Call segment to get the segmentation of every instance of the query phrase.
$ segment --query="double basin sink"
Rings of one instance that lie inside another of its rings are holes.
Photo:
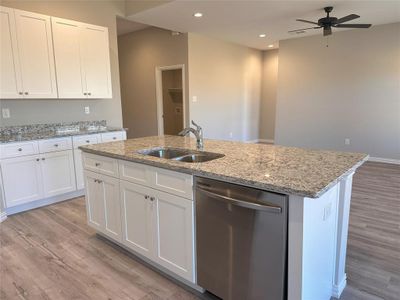
[[[139,150],[138,153],[145,155],[161,158],[184,162],[191,163],[196,163],[205,162],[217,159],[222,157],[226,155],[211,152],[199,151],[188,149],[175,148],[165,147],[157,148]]]

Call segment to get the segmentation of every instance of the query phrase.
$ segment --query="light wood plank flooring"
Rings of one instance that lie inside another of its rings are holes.
[[[133,256],[122,249],[96,236],[94,231],[86,225],[86,219],[84,199],[79,198],[72,200],[12,216],[0,225],[0,299],[141,299],[211,299],[211,297],[191,293],[175,282],[159,274],[137,260]],[[400,166],[376,163],[367,163],[359,169],[354,179],[353,195],[350,222],[347,268],[349,283],[341,299],[346,300],[398,300],[400,293]]]

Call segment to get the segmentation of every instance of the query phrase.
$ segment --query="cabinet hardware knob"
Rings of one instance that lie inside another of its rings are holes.
[[[19,92],[19,95],[23,95],[23,92]]]
[[[55,148],[56,147],[60,146],[58,144],[54,144]]]
[[[38,158],[35,160],[39,162],[41,160]]]
[[[28,95],[28,92],[23,93],[26,95]]]
[[[88,94],[89,95],[91,95],[90,91]]]
[[[113,136],[113,140],[116,140],[118,138],[114,137]]]
[[[86,97],[87,93],[86,92],[83,93]]]
[[[150,201],[152,201],[152,203],[155,199],[155,197],[150,197]]]
[[[99,184],[103,182],[102,180],[97,180],[97,184],[98,182]]]
[[[145,195],[144,198],[147,199],[150,197],[147,195]]]
[[[46,160],[44,159],[46,158],[42,158],[42,161]]]
[[[86,143],[90,143],[90,141],[88,140],[86,140]]]
[[[18,148],[18,152],[19,150],[21,153],[22,149],[23,148]]]
[[[96,168],[97,167],[101,165],[100,163],[95,163]]]

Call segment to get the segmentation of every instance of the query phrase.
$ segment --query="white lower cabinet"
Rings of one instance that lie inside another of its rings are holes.
[[[66,151],[54,152],[44,154],[41,160],[41,166],[43,182],[44,192],[44,196],[45,198],[74,191],[76,190],[75,174],[73,153],[71,149]]]
[[[6,159],[1,162],[1,169],[3,180],[3,184],[6,206],[11,207],[29,202],[40,199],[43,194],[43,182],[39,155],[31,155],[33,156],[28,156]]]
[[[94,228],[117,241],[121,241],[121,207],[119,195],[119,180],[109,176],[103,175],[88,171],[85,171],[86,193],[86,200],[88,224]]]

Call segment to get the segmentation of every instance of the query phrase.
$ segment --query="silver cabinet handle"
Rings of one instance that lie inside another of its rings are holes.
[[[152,201],[152,203],[155,199],[155,197],[150,197],[150,201]]]
[[[150,197],[148,195],[144,195],[144,198],[147,199]]]
[[[28,95],[28,92],[23,93],[26,95]]]
[[[88,140],[86,140],[86,143],[90,143],[90,141]]]
[[[41,160],[38,158],[35,160],[39,162]]]
[[[85,92],[82,94],[86,96],[88,94]]]
[[[94,181],[96,184],[98,180],[96,179],[94,179]]]
[[[42,161],[46,160],[44,159],[46,158],[42,158]]]
[[[55,148],[56,147],[60,146],[58,144],[54,144]]]
[[[17,94],[22,95],[23,95],[23,92],[20,92]]]
[[[118,138],[114,137],[113,136],[113,140],[116,140]]]
[[[91,93],[89,92],[86,94],[91,95]]]
[[[102,180],[97,180],[97,181],[99,184],[103,182]]]
[[[196,191],[198,191],[208,196],[221,201],[234,205],[246,208],[258,210],[275,213],[280,213],[282,212],[282,208],[277,206],[266,205],[248,202],[215,193],[201,188],[197,187]]]
[[[17,150],[21,152],[23,149],[21,148],[17,148],[19,149]]]
[[[97,167],[101,165],[100,163],[95,163],[96,168]]]

